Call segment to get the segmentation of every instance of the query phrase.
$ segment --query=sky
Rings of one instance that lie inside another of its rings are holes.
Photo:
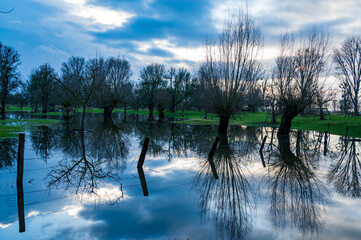
[[[223,26],[224,21],[231,11],[239,8],[246,9],[254,16],[262,31],[264,42],[263,60],[266,66],[270,66],[277,53],[281,34],[288,32],[295,34],[306,33],[315,26],[320,26],[329,32],[333,47],[338,47],[346,37],[361,33],[361,0],[255,0],[249,1],[231,0],[96,0],[0,0],[0,11],[6,11],[15,8],[12,12],[5,14],[0,14],[0,41],[4,44],[15,48],[21,56],[22,64],[18,67],[24,79],[28,78],[32,70],[44,63],[50,63],[56,70],[60,72],[61,64],[71,56],[79,56],[87,58],[117,56],[126,58],[131,63],[134,81],[138,78],[140,70],[147,65],[153,63],[161,63],[169,67],[186,67],[191,73],[195,73],[204,56],[204,44],[207,39],[216,39]]]

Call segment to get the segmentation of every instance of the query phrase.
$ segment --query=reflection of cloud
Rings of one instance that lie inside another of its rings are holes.
[[[12,223],[6,224],[4,224],[0,223],[0,228],[4,228],[2,229],[7,228],[12,225],[10,224]]]
[[[49,1],[37,0],[43,3],[49,5],[62,9],[68,16],[66,19],[74,22],[81,23],[91,30],[96,31],[105,31],[117,28],[123,27],[127,21],[135,15],[121,10],[115,10],[101,6],[91,4],[89,0],[55,0]]]

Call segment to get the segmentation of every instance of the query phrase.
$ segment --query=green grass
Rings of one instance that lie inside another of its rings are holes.
[[[356,118],[354,117],[347,117],[339,115],[331,114],[331,119],[324,120],[320,121],[318,117],[306,116],[308,117],[297,116],[292,122],[292,129],[311,130],[321,132],[327,131],[332,134],[341,135],[345,135],[347,126],[349,127],[349,131],[348,135],[352,137],[361,137],[361,117]],[[230,124],[236,125],[255,126],[262,126],[279,127],[280,117],[277,118],[277,124],[269,125],[270,119],[269,119],[267,124],[265,124],[267,113],[263,112],[256,113],[243,113],[236,115],[235,119],[230,119]],[[187,119],[182,121],[183,123],[192,124],[218,124],[219,118],[215,117],[212,119],[201,119],[197,118]]]
[[[325,120],[321,121],[318,117],[305,117],[299,116],[294,119],[292,123],[292,129],[311,130],[322,132],[327,130],[332,134],[341,135],[345,135],[346,131],[346,127],[349,127],[349,136],[356,137],[361,137],[361,117],[356,118],[354,117],[347,117],[339,115],[331,114],[331,120]],[[201,125],[218,124],[219,118],[214,114],[208,113],[207,119],[204,119],[205,112],[193,111],[185,111],[183,118],[181,110],[174,113],[164,111],[166,117],[184,119],[176,122],[179,123]],[[251,113],[249,112],[243,112],[236,115],[235,118],[230,120],[230,125],[260,126],[264,126],[279,127],[280,117],[277,118],[277,124],[272,125],[264,123],[267,115],[266,112]],[[143,109],[139,109],[139,111],[131,109],[127,109],[127,114],[137,114],[147,116],[150,111]],[[103,113],[103,109],[99,108],[87,108],[87,113]],[[38,113],[33,115],[53,115],[57,116],[62,114],[59,112],[49,112],[46,114]],[[124,113],[124,109],[114,109],[114,112]],[[158,111],[154,111],[154,116],[158,117]],[[10,111],[17,108],[14,106],[10,106]],[[78,112],[82,112],[82,108],[78,108]],[[30,109],[29,107],[25,107],[23,109]],[[40,121],[38,118],[36,121]]]
[[[30,119],[26,120],[18,119],[9,119],[5,120],[0,120],[0,138],[3,138],[16,137],[19,132],[23,132],[32,127],[41,126],[47,125],[47,126],[55,124],[60,122],[60,120],[52,119]]]

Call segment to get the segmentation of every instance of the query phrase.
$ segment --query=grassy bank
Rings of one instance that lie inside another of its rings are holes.
[[[292,129],[311,130],[322,132],[328,131],[332,134],[341,135],[345,135],[347,126],[349,129],[349,136],[354,137],[361,137],[361,117],[356,118],[354,117],[346,117],[341,115],[331,114],[331,119],[321,121],[317,116],[309,116],[305,117],[299,116],[294,119],[292,123]],[[171,118],[177,118],[182,120],[176,122],[180,123],[201,125],[218,124],[219,118],[214,114],[208,114],[206,119],[204,119],[205,113],[198,111],[185,111],[182,118],[182,111],[177,111],[173,113],[165,111],[165,116]],[[270,118],[266,124],[265,120],[267,116],[266,112],[251,113],[249,112],[243,112],[236,115],[230,120],[230,124],[236,125],[255,126],[262,126],[279,127],[280,117],[277,118],[277,124],[273,125],[269,124]],[[130,114],[149,115],[149,111],[142,109],[136,111],[132,109],[128,109],[126,113]],[[87,113],[103,113],[103,109],[97,108],[88,108]],[[61,112],[50,112],[46,114],[38,113],[34,115],[61,115]],[[114,112],[124,113],[124,109],[115,109]],[[158,115],[158,111],[154,111],[155,119]],[[10,110],[17,109],[13,105]],[[79,107],[78,112],[83,111]],[[34,121],[40,121],[42,120],[34,119]],[[24,107],[24,109],[28,109],[28,107]],[[0,131],[0,137],[2,136]]]
[[[32,127],[39,126],[50,125],[55,124],[60,122],[60,120],[50,119],[30,119],[26,120],[16,119],[9,119],[7,120],[0,120],[0,138],[15,137],[16,137],[19,132],[23,132]]]

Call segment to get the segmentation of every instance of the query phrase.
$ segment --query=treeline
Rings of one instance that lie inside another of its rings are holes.
[[[1,107],[2,117],[5,118],[5,103],[11,98],[20,105],[30,104],[35,113],[40,107],[45,114],[49,107],[60,106],[66,118],[74,109],[81,106],[83,111],[82,126],[83,128],[86,108],[90,106],[104,108],[104,119],[110,118],[113,109],[118,107],[147,108],[149,112],[149,120],[153,120],[153,111],[158,109],[160,120],[164,117],[165,109],[173,112],[177,110],[194,109],[215,113],[220,116],[219,133],[226,133],[231,115],[242,110],[256,111],[260,109],[270,111],[274,122],[277,114],[281,115],[280,135],[288,135],[291,127],[291,122],[299,113],[304,113],[311,108],[318,108],[321,119],[324,119],[325,106],[332,102],[336,111],[335,93],[326,83],[325,78],[335,76],[343,96],[338,108],[346,114],[352,112],[355,117],[359,115],[359,94],[361,79],[361,37],[353,36],[346,39],[340,48],[332,50],[329,43],[329,36],[324,30],[316,27],[309,33],[298,38],[287,33],[281,37],[280,51],[271,70],[266,71],[261,62],[262,57],[263,39],[260,29],[250,14],[240,13],[229,19],[219,37],[219,41],[207,42],[205,48],[206,56],[197,73],[192,75],[186,68],[166,68],[163,64],[154,63],[142,68],[138,82],[133,80],[131,66],[125,58],[115,57],[104,58],[99,56],[87,60],[81,57],[71,57],[63,63],[59,73],[47,63],[34,69],[27,82],[21,82],[18,68],[20,57],[16,50],[0,43],[0,55]],[[332,61],[335,67],[331,68]]]

